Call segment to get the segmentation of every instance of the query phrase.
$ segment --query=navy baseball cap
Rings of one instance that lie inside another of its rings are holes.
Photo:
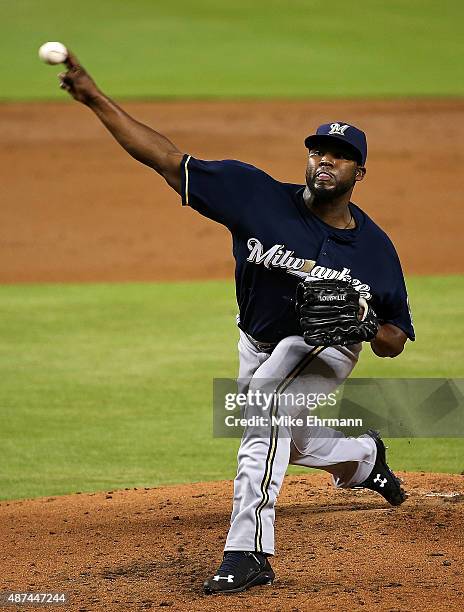
[[[367,157],[367,142],[365,133],[361,130],[354,126],[340,121],[321,125],[317,129],[316,133],[305,138],[305,146],[309,149],[315,145],[320,141],[329,138],[344,142],[349,145],[356,153],[359,161],[363,167]]]

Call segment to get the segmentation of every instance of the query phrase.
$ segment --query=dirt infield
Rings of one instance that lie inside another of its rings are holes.
[[[203,580],[218,565],[228,522],[232,484],[219,482],[153,489],[120,491],[0,503],[0,573],[4,590],[66,591],[71,602],[64,608],[75,611],[138,611],[165,608],[183,611],[207,610],[336,611],[361,610],[367,611],[462,610],[464,606],[464,585],[462,579],[464,540],[464,485],[462,476],[403,474],[411,497],[399,508],[391,508],[377,495],[368,491],[334,491],[326,475],[287,477],[280,497],[277,515],[277,555],[272,562],[278,578],[273,586],[255,588],[247,593],[233,596],[203,596],[201,589]]]
[[[89,111],[75,103],[63,104],[0,104],[2,203],[0,214],[0,282],[57,281],[117,281],[201,278],[221,278],[231,275],[233,268],[228,231],[179,206],[179,198],[153,172],[131,160],[108,135]],[[390,234],[397,246],[407,273],[462,273],[464,258],[461,242],[461,229],[464,223],[461,175],[464,134],[464,101],[333,102],[187,102],[124,104],[125,108],[141,120],[166,133],[183,150],[202,158],[237,158],[255,164],[282,181],[302,182],[306,158],[303,139],[320,122],[333,118],[359,123],[367,132],[369,140],[368,178],[357,188],[355,200]]]

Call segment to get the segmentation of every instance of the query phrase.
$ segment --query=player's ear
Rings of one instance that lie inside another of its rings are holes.
[[[363,166],[357,166],[355,178],[356,181],[360,181],[363,180],[366,174],[366,168]]]

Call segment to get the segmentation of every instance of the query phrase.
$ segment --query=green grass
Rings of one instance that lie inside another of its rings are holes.
[[[0,497],[5,499],[130,486],[143,486],[234,477],[237,440],[212,439],[212,377],[235,377],[237,364],[234,290],[231,282],[164,283],[160,284],[20,285],[0,286]],[[462,279],[458,277],[433,278],[417,277],[409,280],[411,299],[416,319],[418,342],[409,344],[403,356],[393,360],[381,360],[364,351],[356,376],[415,376],[462,377],[462,326]],[[401,469],[462,472],[462,440],[393,440],[393,465]]]
[[[209,96],[305,97],[420,96],[451,96],[464,94],[464,81],[459,60],[463,53],[462,23],[464,19],[464,3],[460,0],[373,0],[350,3],[343,0],[332,0],[328,5],[316,0],[235,0],[231,2],[177,0],[173,3],[166,0],[82,0],[71,6],[59,0],[0,0],[0,100],[65,99],[65,94],[57,89],[55,75],[60,68],[41,65],[37,57],[38,46],[48,40],[60,40],[74,50],[105,90],[118,97]]]

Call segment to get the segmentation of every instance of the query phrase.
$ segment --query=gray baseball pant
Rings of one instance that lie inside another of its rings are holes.
[[[335,487],[351,487],[365,480],[371,472],[376,456],[376,445],[370,436],[350,438],[332,428],[308,426],[270,427],[265,436],[260,428],[258,436],[254,427],[246,427],[238,453],[238,467],[234,485],[234,498],[230,527],[225,546],[225,551],[257,551],[274,554],[274,508],[288,464],[324,469],[331,473]],[[240,329],[239,350],[239,383],[241,392],[274,386],[277,398],[281,393],[296,395],[302,393],[331,393],[349,376],[357,361],[361,346],[320,348],[308,346],[301,336],[289,336],[280,341],[271,353],[265,351]],[[287,405],[283,409],[278,400],[273,408],[279,414],[301,414],[302,408]]]

